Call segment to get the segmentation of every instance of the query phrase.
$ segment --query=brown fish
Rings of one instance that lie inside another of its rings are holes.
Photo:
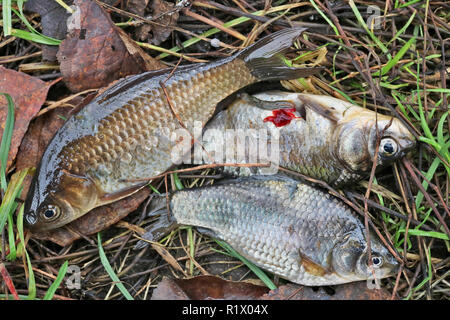
[[[279,31],[262,39],[253,45],[230,57],[211,63],[197,64],[179,67],[174,71],[168,69],[148,72],[123,79],[104,92],[65,123],[47,147],[35,176],[25,204],[25,220],[29,228],[36,231],[54,229],[70,222],[94,208],[127,197],[147,184],[130,181],[160,174],[172,166],[171,151],[178,142],[170,139],[171,133],[197,120],[204,125],[214,113],[216,104],[240,88],[262,80],[291,79],[316,73],[321,68],[299,68],[287,67],[278,54],[288,49],[305,28],[293,28]]]

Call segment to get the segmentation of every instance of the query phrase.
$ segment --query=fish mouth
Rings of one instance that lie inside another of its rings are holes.
[[[416,146],[416,141],[404,140],[400,142],[401,149],[399,153],[398,154],[397,159],[400,158],[407,156]]]
[[[33,229],[36,225],[38,221],[38,219],[36,213],[33,211],[28,211],[24,216],[24,226],[28,229]]]
[[[388,275],[388,276],[392,276],[398,273],[399,270],[401,265],[393,256],[390,260],[392,260],[387,262],[385,268],[389,270]]]

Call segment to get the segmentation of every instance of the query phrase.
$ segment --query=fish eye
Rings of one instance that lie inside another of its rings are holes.
[[[381,266],[383,263],[383,258],[378,256],[373,256],[372,259],[372,263],[373,267],[381,267]],[[367,264],[368,266],[368,263]]]
[[[382,156],[388,157],[393,155],[397,152],[398,148],[398,146],[397,142],[390,138],[383,138],[380,143],[379,152],[380,152]]]
[[[47,205],[42,212],[42,216],[47,220],[50,221],[57,218],[59,216],[60,212],[60,208],[54,205]]]

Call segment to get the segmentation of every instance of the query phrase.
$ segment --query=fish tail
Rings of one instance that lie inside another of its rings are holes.
[[[159,215],[158,220],[149,226],[146,231],[142,236],[143,240],[138,241],[134,249],[141,249],[148,246],[149,242],[154,242],[158,241],[163,237],[168,234],[178,226],[178,224],[173,216],[169,214],[165,197],[161,196],[153,199],[149,207],[148,216],[155,216]]]
[[[246,64],[253,76],[260,80],[286,80],[309,76],[324,69],[321,67],[312,67],[298,68],[286,66],[280,54],[290,48],[293,42],[306,28],[295,27],[297,28],[289,28],[281,30],[263,38],[254,44],[240,52],[237,58],[242,59]]]

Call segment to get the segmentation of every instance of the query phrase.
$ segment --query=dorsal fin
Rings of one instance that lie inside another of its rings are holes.
[[[298,94],[298,98],[302,103],[300,107],[297,107],[297,112],[298,112],[302,115],[306,115],[306,113],[305,108],[309,108],[320,115],[334,122],[338,122],[339,118],[335,115],[336,111],[332,107],[326,106],[315,101],[306,95]]]

